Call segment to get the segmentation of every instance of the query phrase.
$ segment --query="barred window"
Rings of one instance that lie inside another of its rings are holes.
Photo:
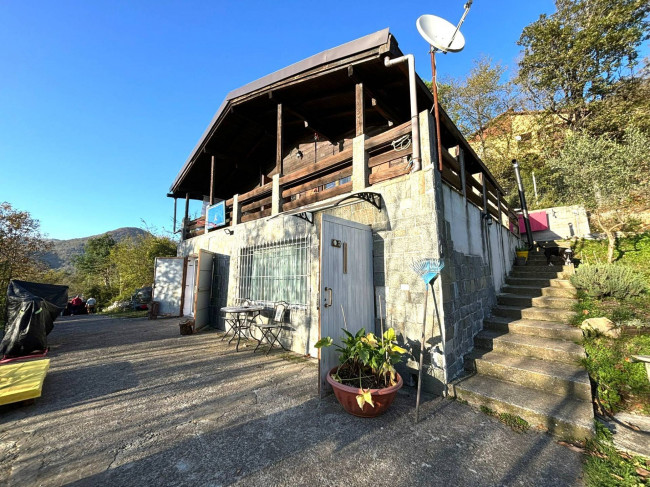
[[[309,237],[303,237],[289,240],[241,248],[239,254],[239,278],[238,295],[240,302],[246,299],[263,304],[270,304],[280,301],[285,301],[294,306],[306,306],[309,302],[308,290],[309,268]]]

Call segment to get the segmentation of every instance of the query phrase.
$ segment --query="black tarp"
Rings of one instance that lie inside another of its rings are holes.
[[[5,329],[5,334],[0,344],[0,356],[14,357],[27,355],[38,350],[45,350],[47,346],[47,336],[53,328],[53,322],[60,313],[66,307],[68,299],[68,286],[63,286],[15,280],[11,280],[7,292],[7,312],[8,317]]]

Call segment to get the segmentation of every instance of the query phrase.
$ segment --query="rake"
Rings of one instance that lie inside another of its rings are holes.
[[[418,379],[416,402],[416,413],[415,422],[418,423],[419,419],[419,407],[421,391],[421,383],[423,362],[425,347],[425,334],[429,286],[432,282],[439,274],[444,267],[444,261],[441,259],[416,259],[411,264],[412,270],[422,278],[425,283],[425,295],[424,312],[422,328],[420,358],[419,362]]]

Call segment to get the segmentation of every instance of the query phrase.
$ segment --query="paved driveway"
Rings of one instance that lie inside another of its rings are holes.
[[[404,387],[386,416],[364,420],[344,413],[334,398],[317,399],[317,365],[278,351],[266,357],[246,347],[238,353],[214,332],[179,336],[178,320],[112,319],[100,316],[79,316],[58,320],[49,338],[52,362],[41,397],[32,406],[0,406],[0,485],[18,486],[89,485],[124,486],[160,485],[221,485],[402,486],[581,485],[581,456],[555,443],[551,437],[534,432],[520,434],[465,405],[439,398],[429,398],[424,407],[423,421],[413,425],[414,390]]]

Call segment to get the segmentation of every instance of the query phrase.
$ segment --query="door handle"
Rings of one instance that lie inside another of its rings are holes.
[[[328,307],[332,306],[332,288],[325,287],[325,292],[328,293],[329,293],[329,305],[326,298],[324,300],[324,307]]]

